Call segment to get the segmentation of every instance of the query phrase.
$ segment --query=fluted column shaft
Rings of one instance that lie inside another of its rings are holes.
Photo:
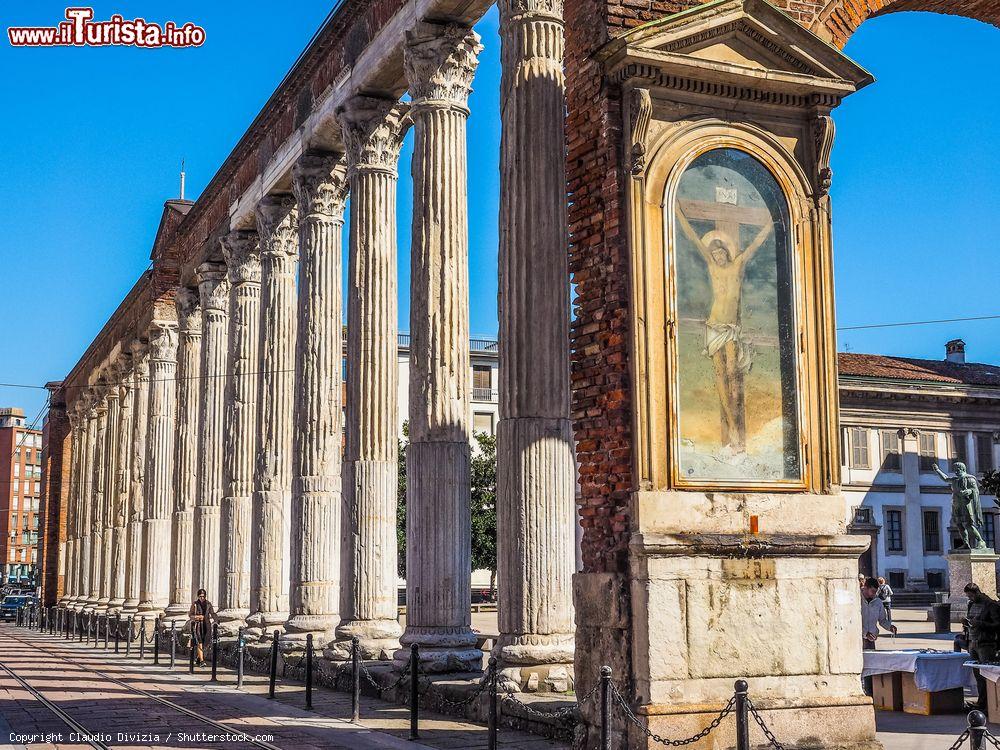
[[[148,431],[146,462],[145,511],[143,521],[143,543],[145,556],[139,609],[141,613],[153,616],[161,614],[169,603],[169,575],[171,540],[171,517],[174,495],[174,448],[176,424],[176,360],[178,343],[177,324],[172,322],[155,322],[150,331],[150,365]]]
[[[205,588],[214,601],[220,586],[220,510],[223,493],[223,423],[228,343],[228,308],[229,288],[224,264],[206,263],[199,267],[199,291],[202,307],[202,333],[198,465],[198,493],[194,516],[194,551],[192,589]]]
[[[341,577],[339,544],[342,508],[342,335],[341,238],[347,189],[346,168],[340,155],[306,153],[293,169],[293,185],[298,203],[300,244],[299,286],[294,421],[295,425],[291,514],[290,573],[290,616],[285,628],[285,643],[290,646],[300,646],[309,632],[315,635],[318,647],[329,643],[340,620],[339,609]]]
[[[111,598],[109,609],[120,610],[124,605],[126,596],[125,585],[126,575],[128,506],[131,489],[130,473],[131,473],[134,398],[133,391],[133,376],[131,372],[131,356],[123,355],[118,386],[119,410],[115,472],[115,501],[112,507]]]
[[[230,286],[228,375],[225,393],[223,466],[225,492],[222,503],[220,528],[222,537],[221,586],[218,600],[220,627],[226,634],[234,634],[250,613],[250,540],[256,429],[260,303],[260,249],[257,231],[239,230],[229,234],[222,242],[229,271]]]
[[[261,253],[261,323],[260,328],[257,433],[251,532],[250,611],[248,623],[253,634],[260,635],[283,626],[288,617],[289,555],[297,314],[298,226],[295,199],[291,196],[267,196],[256,210]]]
[[[500,0],[502,44],[502,124],[499,300],[500,422],[498,428],[498,571],[500,602],[498,655],[506,668],[557,664],[572,665],[574,638],[572,579],[575,567],[575,468],[570,407],[568,230],[566,217],[564,35],[561,1]],[[533,670],[525,668],[515,677],[527,682]],[[570,685],[557,679],[548,686],[564,690]],[[567,668],[553,677],[567,676]]]
[[[96,412],[93,457],[91,465],[90,522],[89,528],[91,537],[89,587],[88,603],[95,608],[105,608],[107,603],[101,601],[101,595],[103,552],[104,487],[107,426],[107,400],[103,391],[96,407]]]
[[[126,536],[125,600],[122,611],[127,614],[133,614],[138,611],[141,595],[144,548],[143,541],[143,522],[145,510],[146,446],[148,431],[148,414],[150,386],[149,379],[150,374],[149,351],[144,344],[136,342],[132,347],[134,374],[131,458],[130,467],[131,472],[127,514],[128,520]]]
[[[470,399],[466,126],[468,115],[467,103],[481,45],[475,32],[459,26],[422,23],[407,35],[404,62],[411,93],[415,135],[412,171],[414,192],[411,263],[410,443],[407,454],[407,621],[401,644],[419,643],[425,671],[468,671],[480,668],[482,656],[471,628]],[[396,664],[404,664],[410,649],[397,651]]]
[[[71,477],[69,499],[67,510],[67,532],[65,584],[65,595],[60,604],[64,606],[71,606],[76,602],[78,595],[80,541],[77,518],[80,492],[83,483],[82,472],[82,464],[85,451],[85,429],[81,426],[85,423],[78,406],[69,413],[71,425]]]
[[[178,314],[179,334],[177,365],[177,427],[174,468],[175,476],[171,539],[170,580],[170,603],[166,611],[168,617],[184,620],[194,597],[192,586],[192,564],[194,552],[194,509],[197,501],[198,479],[198,456],[202,320],[199,294],[194,290],[182,287],[177,294],[176,305]]]
[[[104,486],[101,530],[102,538],[102,550],[99,605],[105,609],[109,608],[112,597],[113,511],[117,498],[116,468],[120,411],[119,395],[117,387],[117,372],[112,370],[106,401],[108,410],[106,422],[104,458],[104,472],[103,476]]]
[[[341,609],[345,620],[337,631],[336,655],[349,659],[351,639],[358,636],[364,658],[384,658],[398,649],[401,630],[397,618],[397,537],[398,313],[396,211],[398,163],[408,108],[394,101],[358,95],[338,113],[347,147],[351,204],[349,278],[348,283],[346,445],[344,487],[345,518],[341,541],[346,562]]]
[[[91,525],[93,514],[93,472],[97,423],[97,414],[91,407],[86,416],[85,452],[82,473],[83,482],[80,499],[79,526],[81,542],[80,569],[80,596],[79,603],[83,606],[90,606],[96,603],[96,598],[91,602],[90,577],[90,566],[92,547]],[[90,399],[91,404],[97,399]]]

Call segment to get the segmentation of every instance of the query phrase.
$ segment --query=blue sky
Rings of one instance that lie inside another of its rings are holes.
[[[194,22],[207,29],[206,46],[187,50],[92,49],[14,49],[0,40],[0,96],[5,105],[0,124],[0,204],[5,208],[0,239],[0,263],[7,292],[0,297],[0,318],[4,332],[0,383],[43,384],[68,372],[149,262],[149,253],[164,200],[176,197],[180,159],[187,161],[188,197],[197,197],[324,19],[330,0],[296,0],[294,13],[276,12],[270,2],[129,1],[94,3],[98,20],[117,12],[154,21]],[[1000,263],[994,226],[1000,192],[991,161],[999,139],[992,124],[1000,118],[1000,103],[993,96],[1000,31],[975,21],[908,12],[866,22],[846,50],[880,80],[838,109],[833,188],[839,324],[846,326],[1000,313],[996,292]],[[491,336],[496,330],[496,276],[499,130],[499,42],[495,10],[478,26],[486,47],[476,82],[469,128],[472,332]],[[1000,363],[1000,321],[842,333],[840,349],[940,358],[947,338],[965,337],[973,359]],[[401,327],[407,329],[410,136],[403,152],[399,198]],[[0,25],[50,25],[62,20],[65,3],[38,0],[0,8]],[[44,403],[45,392],[0,387],[0,406],[22,406],[32,417]],[[928,38],[935,38],[935,55],[928,55]]]

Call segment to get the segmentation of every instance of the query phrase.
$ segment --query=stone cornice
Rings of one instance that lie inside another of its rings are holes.
[[[299,217],[300,223],[310,219],[344,221],[344,212],[348,191],[347,169],[343,154],[309,152],[300,157],[293,169],[293,188],[298,204]]]
[[[282,257],[296,258],[298,254],[298,214],[295,199],[292,195],[267,195],[259,203],[256,210],[257,223],[260,241],[260,250],[263,258]]]
[[[260,254],[260,245],[259,236],[256,230],[239,229],[231,232],[220,240],[221,247],[228,267],[229,281],[233,287],[245,284],[259,284],[261,279]]]
[[[458,24],[438,24],[427,22],[420,22],[407,34],[404,52],[404,66],[415,108],[437,105],[454,107],[467,111],[468,98],[472,90],[472,82],[478,66],[478,55],[483,49],[479,35],[469,28]]]
[[[342,133],[346,146],[349,168],[353,173],[361,170],[382,171],[394,176],[398,175],[398,161],[405,133],[410,123],[408,104],[388,99],[366,96],[356,96],[338,111],[338,119],[342,127]]]

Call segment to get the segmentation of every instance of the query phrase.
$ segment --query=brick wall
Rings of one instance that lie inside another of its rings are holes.
[[[1000,0],[832,0],[817,14],[820,25],[837,46],[843,47],[850,37],[863,21],[872,16],[890,12],[911,11],[926,11],[966,16],[1000,27]]]
[[[66,540],[67,509],[70,484],[70,426],[64,404],[54,405],[50,408],[43,432],[43,448],[41,517],[39,521],[38,576],[41,588],[40,601],[47,606],[54,605],[64,593],[64,578],[59,575],[58,564],[60,544]]]

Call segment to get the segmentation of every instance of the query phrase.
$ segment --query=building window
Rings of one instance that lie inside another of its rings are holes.
[[[868,429],[860,427],[852,427],[848,429],[848,438],[850,458],[850,467],[860,469],[870,469],[869,440]]]
[[[962,462],[968,469],[968,459],[967,452],[966,433],[950,433],[949,438],[950,458],[953,471],[955,463]]]
[[[941,545],[940,522],[940,512],[937,510],[924,510],[922,514],[923,520],[923,529],[924,553],[940,553],[942,550]]]
[[[894,430],[884,430],[880,432],[881,440],[881,467],[882,471],[897,472],[901,471],[901,450],[899,433]]]
[[[887,576],[890,587],[897,590],[901,590],[905,589],[905,572],[901,571],[889,571]]]
[[[20,475],[20,465],[19,463],[15,463],[13,467],[13,473],[14,477],[19,477]]]
[[[887,509],[885,512],[886,540],[887,550],[890,553],[904,553],[903,529],[902,510],[897,510]]]
[[[983,515],[984,527],[984,540],[989,548],[996,550],[996,514],[992,513],[986,513]]]
[[[474,415],[474,422],[473,429],[475,433],[484,433],[491,436],[494,434],[493,414],[476,412]]]
[[[929,432],[922,432],[919,436],[919,464],[921,472],[931,472],[937,464],[937,433]]]
[[[944,573],[941,571],[926,571],[926,577],[928,588],[935,591],[942,590],[945,588],[944,583]]]
[[[491,371],[491,367],[487,365],[473,365],[473,387],[479,389],[492,389]]]
[[[792,232],[787,195],[770,170],[749,153],[733,148],[717,148],[701,154],[681,173],[669,208],[672,235],[670,264],[676,292],[670,313],[677,322],[676,336],[671,338],[676,400],[674,435],[674,475],[678,484],[751,483],[801,483],[803,478],[799,416],[798,354]],[[767,346],[754,345],[754,339],[771,341]]]
[[[982,474],[995,468],[993,460],[993,442],[992,435],[987,433],[976,434],[976,443],[977,473]]]

